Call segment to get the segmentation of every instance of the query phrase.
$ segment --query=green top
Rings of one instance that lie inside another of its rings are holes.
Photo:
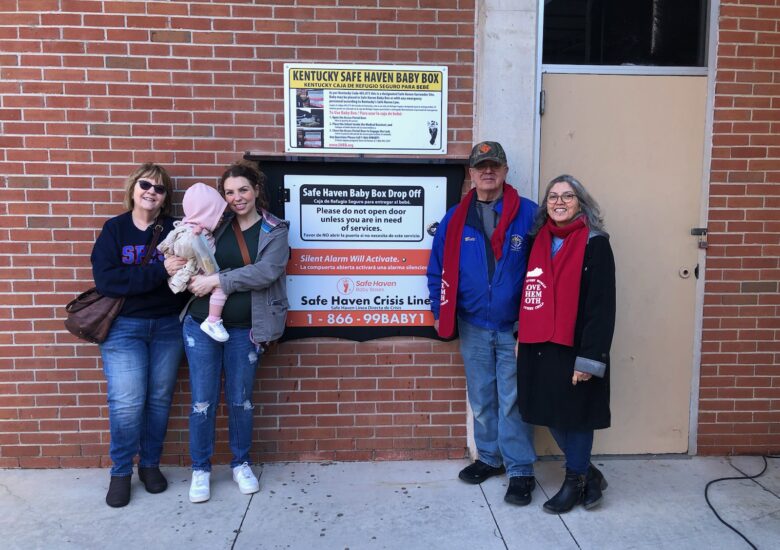
[[[233,292],[228,297],[222,313],[223,324],[227,327],[233,327],[248,328],[252,326],[251,309],[251,291]],[[221,270],[230,269],[236,269],[244,266],[243,258],[237,242],[235,233],[231,228],[227,228],[216,243],[215,257]],[[246,243],[250,259],[256,259],[261,225],[261,219],[258,222],[242,232]],[[209,294],[194,300],[189,308],[189,312],[193,319],[201,321],[208,316]]]

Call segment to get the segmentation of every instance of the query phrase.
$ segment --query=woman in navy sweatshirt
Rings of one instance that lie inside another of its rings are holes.
[[[159,464],[177,372],[183,354],[181,330],[178,314],[186,297],[172,294],[166,283],[169,274],[163,261],[163,255],[156,250],[149,250],[156,223],[163,225],[160,241],[173,229],[173,220],[169,215],[172,199],[171,180],[165,169],[156,164],[145,163],[127,178],[124,205],[128,211],[106,221],[93,249],[91,258],[96,288],[105,296],[126,298],[121,311],[113,324],[108,337],[100,348],[107,385],[110,431],[110,456],[113,464],[106,502],[111,507],[125,506],[129,501],[134,456],[140,455],[138,474],[148,493],[158,493],[167,489],[167,481],[159,469]],[[147,253],[153,254],[145,266],[140,264]],[[174,259],[169,267],[171,274],[178,268]]]

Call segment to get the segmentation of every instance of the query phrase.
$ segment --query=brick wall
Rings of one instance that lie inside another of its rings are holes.
[[[89,252],[104,219],[121,212],[122,180],[138,163],[153,160],[168,167],[179,192],[198,180],[211,182],[247,149],[267,153],[283,152],[282,65],[286,62],[362,62],[447,65],[449,69],[449,156],[466,157],[472,141],[475,0],[384,0],[190,1],[4,0],[0,4],[0,242],[0,272],[0,433],[0,467],[74,467],[107,465],[108,424],[104,382],[96,346],[80,343],[62,329],[63,305],[91,282]],[[357,344],[328,338],[287,342],[265,358],[257,379],[255,458],[262,460],[438,458],[465,456],[465,389],[456,346],[424,339],[396,338]],[[187,464],[188,374],[181,369],[164,460],[169,463]],[[220,412],[217,460],[227,461],[225,409]]]
[[[780,291],[780,92],[780,3],[775,0],[728,0],[721,3],[709,208],[709,229],[703,325],[698,449],[701,454],[750,454],[780,451]]]
[[[0,311],[0,467],[98,466],[107,464],[107,415],[104,383],[96,346],[79,343],[61,329],[62,305],[90,283],[89,250],[104,219],[120,212],[122,178],[142,161],[153,160],[169,168],[179,192],[198,179],[213,182],[223,168],[247,150],[282,153],[282,64],[296,61],[446,64],[449,68],[449,149],[451,157],[467,156],[472,139],[474,95],[474,0],[294,0],[270,2],[169,2],[73,0],[4,0],[0,5],[0,300],[7,306]],[[780,314],[780,101],[780,3],[776,0],[723,0],[721,6],[710,193],[709,230],[703,327],[698,449],[701,454],[780,452]],[[464,385],[456,346],[424,339],[396,338],[363,343],[321,339],[287,342],[266,357],[258,375],[255,458],[264,460],[435,458],[465,455]],[[173,407],[166,462],[187,463],[188,376],[183,366]],[[227,460],[225,410],[219,418],[218,461]]]

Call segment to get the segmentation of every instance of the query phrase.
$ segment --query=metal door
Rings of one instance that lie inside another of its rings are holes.
[[[617,323],[611,355],[611,392],[612,428],[596,432],[594,453],[680,453],[688,450],[689,421],[691,389],[695,320],[697,241],[690,231],[699,221],[705,127],[707,80],[705,76],[666,76],[547,74],[543,76],[544,113],[541,119],[540,195],[549,179],[565,172],[579,178],[602,207],[617,265]],[[541,454],[559,453],[545,429],[540,431],[537,445]]]

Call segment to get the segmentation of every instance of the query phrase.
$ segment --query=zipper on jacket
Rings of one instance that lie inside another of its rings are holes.
[[[492,312],[492,282],[491,280],[488,284],[488,320],[489,320],[493,317]]]

